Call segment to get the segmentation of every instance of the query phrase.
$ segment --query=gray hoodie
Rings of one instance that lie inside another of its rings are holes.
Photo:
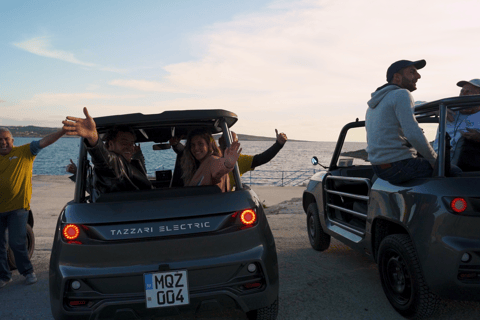
[[[416,157],[416,150],[434,166],[437,155],[428,142],[417,122],[413,113],[414,107],[414,101],[412,96],[407,89],[403,89],[395,85],[386,85],[379,88],[371,94],[371,100],[367,102],[369,107],[366,113],[367,151],[370,162],[375,165],[388,163]],[[413,147],[407,147],[407,139]]]

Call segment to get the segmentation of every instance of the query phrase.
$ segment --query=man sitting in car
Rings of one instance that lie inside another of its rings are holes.
[[[417,71],[427,65],[425,60],[413,61],[401,60],[391,64],[387,71],[387,83],[371,94],[372,98],[368,102],[365,124],[367,136],[367,147],[368,159],[372,163],[375,174],[379,177],[392,183],[401,183],[412,179],[432,176],[433,170],[437,155],[426,139],[414,115],[414,101],[410,92],[417,90],[416,83],[421,76]],[[418,152],[424,157],[417,157]],[[413,146],[408,146],[407,140]]]
[[[450,143],[451,147],[450,156],[452,163],[458,165],[463,171],[476,171],[480,169],[480,165],[478,162],[479,152],[477,151],[480,145],[480,106],[465,109],[455,112],[448,109],[446,131],[451,138]],[[473,79],[469,81],[459,81],[456,85],[462,88],[459,95],[460,96],[480,95],[480,79]],[[433,147],[438,153],[439,141],[438,131]],[[468,157],[464,157],[465,153]]]
[[[135,134],[131,128],[124,126],[118,126],[108,131],[104,139],[105,144],[100,141],[94,120],[89,114],[86,108],[84,108],[85,119],[68,116],[62,123],[67,135],[77,135],[86,139],[87,145],[87,149],[92,158],[95,173],[94,182],[95,187],[99,193],[108,193],[113,192],[152,189],[152,185],[147,177],[145,168],[141,160],[133,158],[135,150]]]

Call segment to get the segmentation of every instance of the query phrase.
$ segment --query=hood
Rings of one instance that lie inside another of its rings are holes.
[[[374,109],[383,99],[386,95],[392,91],[396,90],[401,89],[399,86],[388,83],[378,88],[377,89],[376,91],[371,94],[371,98],[367,103],[370,108]]]

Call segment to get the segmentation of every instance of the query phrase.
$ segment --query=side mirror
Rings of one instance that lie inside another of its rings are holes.
[[[152,146],[153,150],[166,150],[171,148],[171,147],[170,143],[163,143],[159,144],[155,144]]]
[[[314,165],[318,165],[319,163],[318,159],[315,155],[311,160],[311,163]]]

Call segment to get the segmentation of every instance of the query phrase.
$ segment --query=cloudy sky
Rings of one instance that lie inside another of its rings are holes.
[[[429,101],[458,95],[457,81],[480,78],[479,66],[480,2],[459,0],[394,1],[384,0],[278,0],[234,0],[56,1],[1,0],[0,7],[2,26],[0,30],[0,125],[30,125],[60,127],[65,115],[82,116],[82,108],[87,106],[92,116],[141,112],[145,114],[178,109],[224,109],[235,112],[240,118],[234,129],[238,133],[268,136],[274,136],[276,128],[287,133],[289,138],[322,141],[335,141],[342,126],[356,118],[364,119],[367,101],[374,90],[385,83],[385,71],[393,61],[426,59],[427,64],[413,94],[416,100]]]

